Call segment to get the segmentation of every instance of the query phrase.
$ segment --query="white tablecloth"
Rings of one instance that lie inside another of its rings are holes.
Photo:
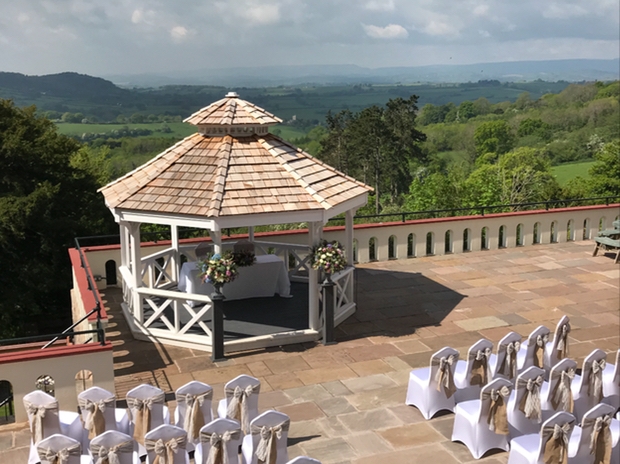
[[[223,293],[227,300],[233,300],[260,297],[273,297],[276,293],[283,297],[290,297],[290,283],[287,271],[283,261],[275,255],[262,255],[256,257],[256,262],[253,266],[237,268],[239,273],[234,281],[223,286]],[[205,295],[211,295],[215,290],[211,284],[202,282],[195,262],[186,262],[182,266],[179,278],[178,289],[184,292]]]

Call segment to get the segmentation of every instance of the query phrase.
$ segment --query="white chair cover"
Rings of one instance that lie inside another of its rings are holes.
[[[181,428],[173,425],[163,424],[148,432],[145,436],[145,447],[147,451],[147,464],[189,464],[189,456],[186,449],[187,435],[185,431]]]
[[[567,464],[568,458],[568,444],[569,438],[576,421],[574,417],[570,414],[565,412],[558,412],[542,424],[541,432],[520,436],[512,439],[508,461],[508,464],[537,464],[545,462],[551,462],[559,464]],[[544,460],[546,450],[549,452],[555,451],[558,459],[552,459]]]
[[[246,464],[285,464],[288,460],[287,443],[290,420],[286,414],[275,411],[266,411],[254,419],[251,423],[250,427],[251,433],[243,438],[242,449],[242,454]]]
[[[507,404],[512,388],[512,383],[506,379],[499,378],[492,381],[481,389],[481,399],[462,402],[456,405],[454,424],[451,441],[459,441],[465,444],[475,459],[480,459],[489,449],[500,449],[505,451],[509,450],[509,444],[507,416]]]
[[[493,344],[488,340],[482,339],[472,345],[468,351],[468,356],[466,361],[461,360],[457,362],[454,373],[454,381],[457,388],[455,399],[457,403],[474,399],[479,398],[482,387],[487,384],[491,377],[490,370],[490,360]]]
[[[37,443],[37,451],[41,464],[80,464],[81,458],[81,446],[80,442],[72,438],[58,434],[54,434]]]
[[[109,430],[93,438],[90,442],[90,453],[93,459],[93,464],[139,464],[140,462],[137,452],[137,444],[132,437],[124,433],[113,430]]]
[[[308,457],[304,456],[300,456],[293,459],[286,464],[321,464],[321,462],[315,459]]]
[[[531,366],[533,366],[544,369],[546,356],[545,352],[548,340],[549,342],[550,330],[544,326],[538,326],[528,337],[528,339],[521,344],[521,348],[517,356],[517,375],[521,373]]]
[[[580,427],[576,425],[570,438],[569,449],[569,458],[567,462],[577,464],[611,464],[612,447],[611,424],[614,411],[612,407],[606,404],[598,404],[585,414]]]
[[[97,386],[93,386],[78,394],[78,405],[81,411],[82,421],[85,431],[85,439],[83,443],[83,449],[87,449],[89,440],[105,431],[112,430],[117,430],[124,433],[129,433],[129,417],[126,409],[116,408],[116,396],[112,393],[104,389]]]
[[[131,435],[137,442],[139,446],[138,451],[140,456],[144,456],[146,452],[144,445],[144,436],[150,431],[161,425],[169,423],[169,411],[165,404],[165,394],[161,389],[147,384],[142,384],[129,391],[126,395],[126,397],[131,424]]]
[[[596,349],[584,359],[581,376],[576,378],[572,385],[572,390],[574,402],[574,408],[573,413],[579,422],[585,413],[603,400],[603,372],[606,366],[606,353],[600,349]]]
[[[518,436],[536,433],[540,430],[542,415],[541,411],[540,391],[544,381],[544,370],[536,367],[532,366],[519,375],[508,404],[508,418],[510,434],[513,438]]]
[[[571,388],[577,367],[577,363],[571,359],[565,358],[560,361],[550,370],[549,381],[544,383],[541,389],[541,403],[543,414],[543,420],[545,420],[557,412],[562,411],[572,413],[574,408],[573,403],[573,397]]]
[[[517,357],[521,344],[521,335],[515,332],[510,332],[500,340],[497,350],[497,354],[492,354],[490,358],[491,373],[493,379],[500,377],[505,378],[513,382],[516,380],[517,365]]]
[[[201,428],[213,420],[212,405],[213,390],[211,386],[198,381],[192,381],[177,389],[176,394],[177,406],[174,413],[175,425],[184,429],[188,434],[188,439],[187,448],[191,452],[199,441]]]
[[[431,418],[439,411],[444,410],[453,411],[455,406],[454,396],[456,389],[454,382],[454,370],[458,360],[459,352],[453,348],[445,347],[432,355],[429,367],[415,369],[410,372],[406,401],[407,405],[416,406],[427,420]]]
[[[547,371],[561,360],[569,356],[569,334],[571,330],[570,321],[566,315],[561,318],[556,326],[554,336],[552,341],[547,343],[546,349],[545,370]]]
[[[68,411],[59,411],[58,401],[50,395],[39,390],[35,390],[25,395],[23,401],[28,417],[31,433],[31,441],[29,457],[29,464],[34,464],[39,460],[35,444],[41,440],[55,434],[60,434],[71,437],[81,443],[83,434],[79,414]]]
[[[246,375],[240,375],[227,383],[225,386],[225,398],[219,402],[217,411],[220,418],[228,418],[236,420],[241,423],[241,429],[244,434],[250,433],[250,424],[252,420],[258,416],[258,402],[260,390],[260,381],[253,377]]]
[[[195,464],[238,464],[238,451],[241,444],[242,434],[239,423],[235,420],[224,418],[218,418],[203,427],[200,431],[200,442],[197,444],[194,456]]]
[[[610,405],[616,409],[620,409],[620,349],[616,353],[615,365],[607,364],[603,373],[603,402]]]

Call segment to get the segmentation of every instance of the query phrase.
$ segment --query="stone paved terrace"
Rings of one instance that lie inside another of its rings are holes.
[[[444,464],[475,462],[464,445],[450,442],[453,419],[451,413],[425,422],[417,410],[404,404],[408,375],[411,369],[428,365],[430,354],[446,345],[454,346],[464,355],[471,344],[483,337],[496,342],[509,331],[516,331],[525,337],[541,323],[553,329],[563,313],[571,317],[570,355],[580,363],[597,346],[611,354],[620,346],[620,269],[609,256],[592,257],[593,242],[586,241],[374,263],[358,267],[357,313],[337,329],[338,344],[326,347],[312,343],[231,355],[227,361],[214,365],[206,352],[160,346],[133,340],[120,313],[121,291],[109,288],[104,294],[110,317],[109,337],[114,346],[117,394],[121,397],[131,388],[143,382],[150,382],[170,393],[193,378],[214,386],[214,403],[223,396],[223,383],[242,373],[254,375],[262,381],[260,411],[273,408],[289,414],[292,422],[289,437],[289,457],[306,454],[327,464],[426,463],[431,460]],[[13,449],[5,457],[24,455],[24,431],[0,433],[0,447]],[[491,464],[507,463],[507,453],[497,452],[478,461]],[[0,454],[1,462],[26,462],[21,460],[4,460]]]

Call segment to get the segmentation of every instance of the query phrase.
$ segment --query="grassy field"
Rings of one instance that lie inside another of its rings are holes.
[[[552,167],[552,172],[561,186],[566,185],[571,180],[579,176],[585,179],[589,178],[589,169],[594,163],[594,161],[584,161],[582,162],[564,164]]]
[[[179,123],[165,123],[173,132],[162,132],[162,123],[124,124],[91,124],[69,123],[57,123],[58,132],[65,135],[74,136],[80,136],[85,133],[109,133],[115,130],[121,130],[125,128],[132,129],[147,129],[152,131],[151,137],[155,136],[168,137],[183,138],[197,131],[194,126],[181,122]]]

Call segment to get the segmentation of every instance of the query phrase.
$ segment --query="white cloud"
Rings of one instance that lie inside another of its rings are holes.
[[[489,6],[485,4],[480,4],[475,7],[472,12],[473,12],[474,16],[486,16],[489,10]]]
[[[569,19],[575,17],[580,17],[588,15],[589,11],[585,8],[581,6],[573,4],[564,3],[560,4],[554,2],[549,5],[543,12],[543,17],[551,19]]]
[[[393,0],[369,0],[364,6],[365,9],[373,11],[384,11],[388,12],[390,11],[394,11],[395,5]]]
[[[459,30],[455,26],[448,23],[447,22],[432,20],[421,30],[428,35],[435,36],[459,36]]]
[[[262,4],[251,2],[247,7],[243,7],[240,11],[240,15],[255,24],[264,25],[276,23],[281,19],[279,4]]]
[[[481,37],[487,38],[491,36],[491,34],[486,30],[481,30],[483,29],[477,31]]]
[[[378,39],[398,39],[407,38],[409,34],[407,30],[403,26],[396,24],[390,24],[384,27],[379,26],[362,24],[363,27],[367,35],[370,37]]]
[[[181,42],[183,41],[187,38],[191,31],[190,31],[186,28],[182,26],[174,26],[170,31],[170,35],[174,42]]]

